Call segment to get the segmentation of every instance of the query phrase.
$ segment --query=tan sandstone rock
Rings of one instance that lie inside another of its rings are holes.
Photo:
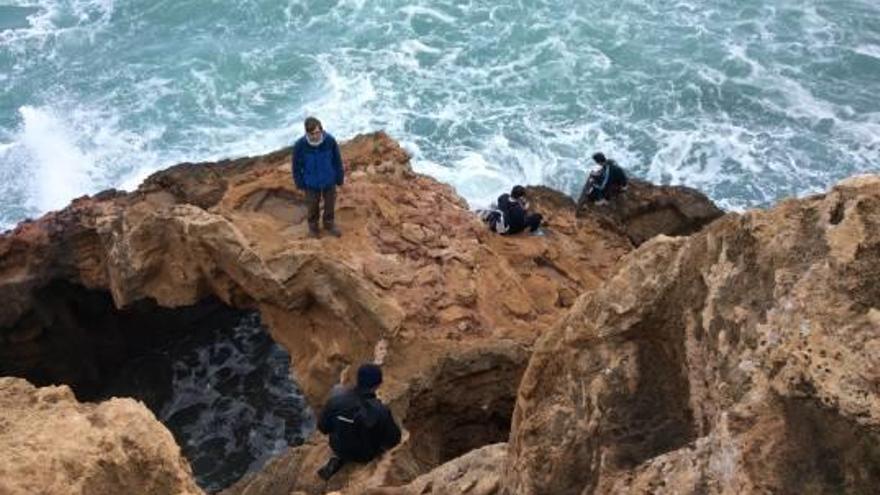
[[[409,484],[397,487],[386,487],[370,488],[358,491],[360,487],[347,487],[347,493],[362,493],[366,495],[494,495],[499,493],[502,470],[507,457],[507,443],[498,443],[475,449],[440,466],[425,475],[420,476]]]
[[[99,404],[79,404],[67,386],[36,388],[23,379],[0,377],[0,493],[5,495],[54,494],[112,495],[141,493],[178,495],[203,493],[192,480],[189,464],[183,458],[172,436],[141,403],[128,399],[115,399]]]
[[[358,136],[341,147],[348,174],[337,200],[337,222],[344,236],[309,239],[306,234],[304,194],[292,185],[288,151],[212,164],[182,164],[153,175],[133,193],[110,191],[74,201],[69,207],[0,235],[0,375],[30,376],[42,383],[99,384],[113,373],[93,364],[105,337],[123,342],[129,327],[120,324],[97,332],[79,309],[97,295],[110,295],[114,306],[123,311],[151,300],[163,307],[183,307],[214,297],[232,307],[258,310],[275,340],[291,352],[293,373],[310,403],[319,408],[330,387],[343,377],[350,381],[357,364],[382,357],[386,378],[381,392],[409,434],[378,475],[376,465],[339,473],[339,489],[351,478],[381,485],[404,484],[471,449],[506,440],[517,387],[533,342],[567,311],[578,294],[596,289],[633,245],[626,237],[589,219],[576,219],[572,200],[548,189],[535,203],[548,220],[548,237],[492,235],[450,186],[411,171],[407,154],[384,133]],[[310,444],[289,455],[310,460],[300,467],[307,476],[293,478],[279,493],[320,491],[314,471],[323,462],[326,451],[308,451]]]
[[[876,316],[880,298],[880,176],[846,180],[825,195],[786,201],[772,209],[727,216],[688,238],[657,237],[625,257],[616,275],[596,291],[582,296],[569,313],[538,341],[518,394],[504,483],[507,494],[665,493],[874,493],[880,484],[880,369],[877,365],[880,334]]]
[[[701,192],[685,186],[659,186],[640,179],[630,178],[626,191],[604,205],[593,204],[586,200],[586,184],[578,202],[577,211],[578,216],[584,218],[591,217],[607,228],[623,233],[637,246],[656,236],[662,234],[673,236],[692,234],[723,215],[723,211],[718,208]]]

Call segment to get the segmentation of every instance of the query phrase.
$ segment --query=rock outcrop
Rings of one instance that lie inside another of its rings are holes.
[[[363,491],[363,495],[493,495],[499,492],[503,465],[507,459],[507,443],[498,443],[475,449],[440,466],[428,473],[419,477],[406,485],[398,487],[388,487],[368,488]]]
[[[390,465],[345,470],[333,480],[340,486],[363,479],[368,486],[405,484],[433,468],[471,450],[506,440],[518,385],[533,341],[557,321],[583,292],[596,289],[633,247],[628,238],[589,219],[576,219],[574,203],[556,191],[542,191],[537,202],[548,222],[548,237],[491,235],[449,186],[411,171],[407,154],[393,141],[382,133],[357,137],[341,148],[349,172],[337,203],[337,219],[343,238],[307,239],[304,195],[293,187],[287,151],[217,164],[182,164],[153,175],[134,193],[107,192],[75,200],[69,208],[23,224],[0,237],[0,374],[25,376],[41,384],[69,383],[78,394],[86,384],[100,383],[117,374],[115,368],[82,363],[95,353],[64,353],[90,341],[88,349],[110,349],[102,339],[125,340],[136,327],[141,335],[154,325],[133,322],[132,307],[179,308],[210,300],[234,308],[259,310],[273,337],[290,351],[294,375],[312,405],[319,406],[330,387],[364,361],[382,361],[387,376],[381,392],[407,431],[407,440],[389,458]],[[314,472],[327,455],[320,444],[288,453],[301,462],[303,474],[283,490],[320,492]],[[100,315],[101,325],[88,325],[88,315]]]
[[[135,493],[182,495],[203,493],[192,480],[189,464],[182,457],[173,437],[142,404],[130,399],[115,399],[96,405],[78,403],[67,386],[36,388],[23,379],[4,377],[0,381],[0,493],[10,495],[39,493],[49,495],[87,494],[91,495]]]
[[[586,190],[582,193],[577,205],[577,215],[584,218],[589,217],[594,218],[607,228],[615,230],[625,235],[637,246],[658,235],[678,236],[692,234],[723,215],[723,211],[716,206],[701,192],[685,186],[659,186],[633,177],[628,184],[627,190],[606,204],[599,205],[586,201]]]
[[[880,482],[880,366],[880,283],[880,176],[865,176],[844,181],[825,195],[784,202],[772,209],[727,216],[690,237],[652,239],[623,259],[616,275],[597,290],[583,295],[558,324],[539,339],[518,393],[503,486],[508,494],[664,493],[873,493]]]
[[[383,133],[357,137],[342,148],[349,175],[336,207],[343,238],[307,239],[304,196],[291,185],[287,151],[217,164],[183,164],[151,176],[135,193],[107,191],[0,235],[0,373],[29,377],[39,384],[67,383],[80,395],[114,375],[126,338],[143,339],[166,322],[223,316],[229,309],[258,309],[274,338],[291,352],[293,372],[310,402],[318,407],[329,389],[363,361],[383,362],[386,379],[380,392],[405,429],[402,444],[372,464],[346,467],[327,484],[314,475],[330,453],[318,434],[225,491],[230,495],[313,493],[379,494],[818,493],[873,493],[880,480],[880,367],[880,176],[846,180],[825,195],[787,201],[770,210],[724,215],[695,190],[651,186],[634,179],[625,195],[607,205],[586,208],[543,186],[528,189],[531,204],[546,216],[547,237],[490,235],[451,188],[410,170],[406,153]],[[95,493],[198,493],[169,433],[137,402],[120,398],[96,405],[77,404],[67,387],[35,389],[21,380],[0,378],[0,491],[21,492],[27,487]],[[158,308],[190,308],[152,317]]]

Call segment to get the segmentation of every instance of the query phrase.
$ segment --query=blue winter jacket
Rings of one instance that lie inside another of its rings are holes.
[[[313,190],[323,190],[335,185],[342,186],[344,179],[344,173],[340,150],[333,136],[325,132],[322,144],[316,147],[310,145],[305,136],[300,137],[293,146],[292,155],[292,172],[294,181],[298,189]]]

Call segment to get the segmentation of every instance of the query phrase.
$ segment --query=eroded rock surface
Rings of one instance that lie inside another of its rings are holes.
[[[370,486],[405,484],[434,467],[477,447],[506,440],[516,392],[532,343],[567,311],[579,294],[596,289],[633,245],[624,235],[599,225],[594,219],[576,219],[573,203],[561,194],[545,190],[535,202],[547,219],[548,237],[498,236],[490,233],[449,186],[411,171],[406,153],[383,133],[357,137],[341,147],[348,172],[337,202],[337,220],[343,238],[308,239],[304,195],[292,185],[288,152],[212,164],[182,164],[151,176],[135,193],[108,192],[75,200],[69,207],[0,235],[0,370],[31,377],[42,383],[102,382],[100,367],[57,367],[48,362],[61,348],[94,330],[74,320],[83,308],[67,291],[47,290],[60,284],[82,291],[105,291],[118,309],[149,301],[164,307],[188,306],[212,297],[233,308],[258,309],[272,334],[291,354],[294,375],[312,404],[319,407],[332,384],[350,376],[360,362],[382,361],[386,377],[381,392],[407,431],[407,440],[386,460],[387,467],[373,465],[340,473],[334,483],[364,480]],[[327,458],[319,442],[288,454],[294,458],[314,459],[283,490],[321,492],[314,471]],[[111,325],[113,335],[124,339],[127,325]]]
[[[660,234],[671,236],[688,235],[698,231],[714,220],[722,216],[723,212],[702,193],[686,186],[659,186],[640,179],[630,178],[626,191],[604,205],[599,205],[586,201],[583,192],[577,206],[578,217],[592,217],[608,228],[625,234],[635,245],[639,245]]]
[[[727,216],[691,237],[656,237],[622,260],[619,272],[598,290],[582,296],[561,322],[539,339],[518,393],[503,489],[518,494],[663,493],[873,493],[880,482],[880,366],[880,283],[880,176],[864,176],[844,181],[826,195],[787,201],[770,210]]]
[[[503,467],[507,459],[507,443],[498,443],[475,449],[440,466],[428,473],[419,477],[408,484],[398,487],[383,487],[364,489],[363,495],[495,495],[499,492]]]
[[[39,493],[49,495],[55,494],[114,495],[126,493],[141,493],[179,495],[203,493],[192,480],[189,464],[183,458],[172,436],[141,403],[128,399],[114,399],[96,405],[78,403],[67,386],[36,388],[23,379],[5,377],[0,380],[0,493],[10,495]]]

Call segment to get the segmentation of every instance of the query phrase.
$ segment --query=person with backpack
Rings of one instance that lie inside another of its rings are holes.
[[[613,160],[607,159],[603,153],[599,152],[591,156],[597,165],[589,174],[583,194],[578,204],[582,204],[585,200],[600,205],[606,204],[611,199],[626,189],[628,181],[626,174],[622,168]]]
[[[335,212],[336,188],[343,185],[344,177],[344,170],[339,147],[333,136],[323,130],[321,122],[316,117],[309,117],[304,120],[305,134],[297,140],[292,149],[291,163],[293,179],[297,188],[305,191],[307,207],[309,237],[318,238],[320,234],[318,225],[320,204],[322,197],[324,202],[323,221],[324,229],[333,236],[340,237],[341,233],[335,224]]]
[[[504,193],[497,199],[497,212],[494,216],[483,214],[484,219],[489,225],[492,230],[503,235],[511,235],[523,232],[527,227],[532,235],[541,235],[540,227],[543,219],[542,215],[529,212],[529,206],[526,196],[526,190],[522,185],[517,185],[512,188],[511,193]]]
[[[374,364],[363,364],[358,369],[356,387],[345,389],[338,385],[333,390],[321,413],[318,424],[319,431],[329,436],[329,444],[334,454],[317,473],[324,481],[328,480],[347,462],[366,463],[376,458],[399,443],[401,439],[401,432],[390,411],[376,396],[376,390],[382,382],[382,372],[380,367]]]

